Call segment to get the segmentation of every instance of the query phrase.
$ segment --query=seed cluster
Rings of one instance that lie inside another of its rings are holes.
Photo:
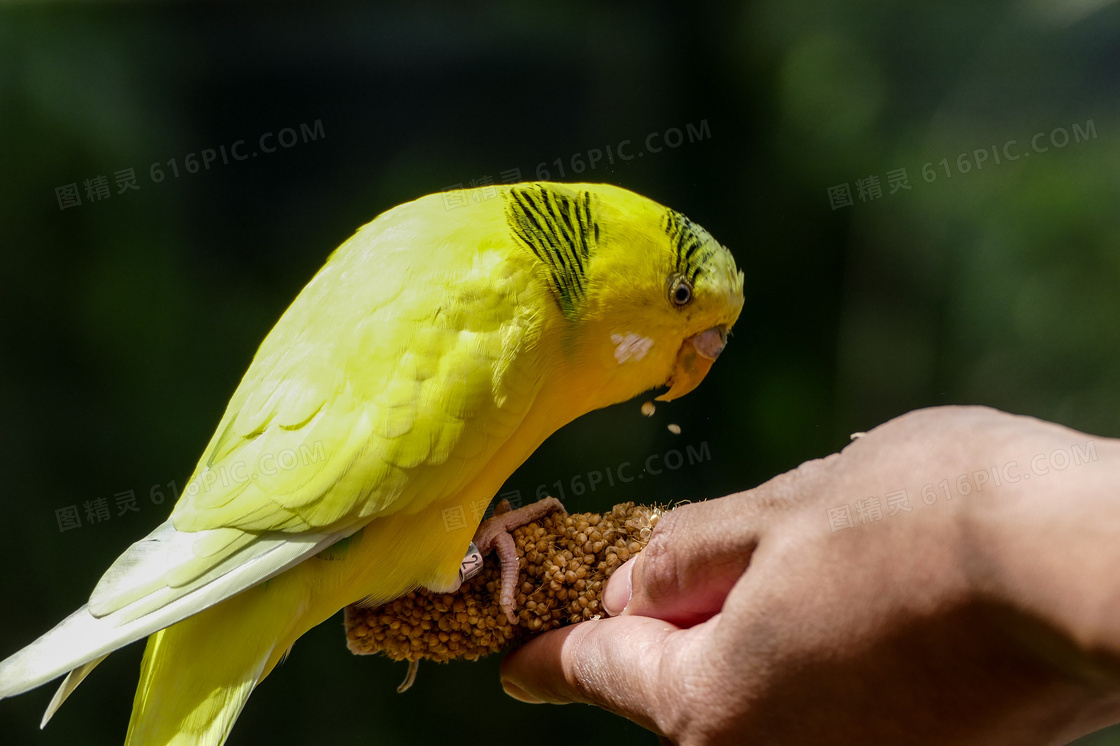
[[[395,660],[474,660],[522,641],[526,636],[601,616],[600,596],[611,573],[646,545],[663,509],[629,503],[618,504],[608,513],[554,513],[511,532],[519,555],[520,575],[516,598],[518,624],[512,625],[500,608],[500,569],[495,553],[487,556],[483,569],[453,594],[437,594],[422,588],[380,607],[368,608],[352,605],[344,610],[348,647],[355,654],[383,653]]]

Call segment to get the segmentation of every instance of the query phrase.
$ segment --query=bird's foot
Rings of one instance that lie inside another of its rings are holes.
[[[555,511],[566,512],[559,500],[554,497],[548,497],[512,511],[509,501],[503,500],[495,507],[494,516],[481,524],[474,537],[473,544],[483,556],[494,550],[500,562],[501,577],[500,607],[511,623],[516,625],[515,594],[519,573],[519,559],[514,540],[510,532]]]

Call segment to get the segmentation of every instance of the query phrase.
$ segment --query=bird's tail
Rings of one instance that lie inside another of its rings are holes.
[[[288,583],[265,583],[148,637],[125,746],[221,746],[254,688],[282,658],[298,634],[293,634],[301,605],[298,599],[292,598]]]

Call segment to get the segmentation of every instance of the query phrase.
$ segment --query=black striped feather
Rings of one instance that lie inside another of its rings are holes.
[[[522,243],[547,267],[554,296],[561,311],[569,317],[573,316],[586,298],[586,288],[588,264],[598,238],[599,228],[592,214],[590,192],[582,191],[571,197],[540,184],[523,187],[515,187],[510,191],[507,206],[507,221],[514,236]]]
[[[676,273],[687,278],[690,283],[694,285],[703,268],[715,250],[714,242],[705,230],[680,213],[668,209],[664,229],[670,239],[674,254],[674,266]]]

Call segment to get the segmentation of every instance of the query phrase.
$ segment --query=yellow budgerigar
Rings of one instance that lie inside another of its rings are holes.
[[[366,225],[334,252],[265,338],[168,520],[124,552],[101,578],[84,606],[37,640],[0,663],[0,698],[12,696],[67,674],[43,722],[110,651],[149,636],[126,740],[128,744],[222,744],[250,694],[305,632],[352,602],[383,602],[421,586],[441,591],[457,588],[481,511],[512,472],[554,431],[583,414],[668,384],[662,399],[677,399],[697,386],[723,348],[743,305],[743,277],[728,250],[685,216],[627,190],[602,184],[525,183],[454,195],[436,194],[393,208]]]

